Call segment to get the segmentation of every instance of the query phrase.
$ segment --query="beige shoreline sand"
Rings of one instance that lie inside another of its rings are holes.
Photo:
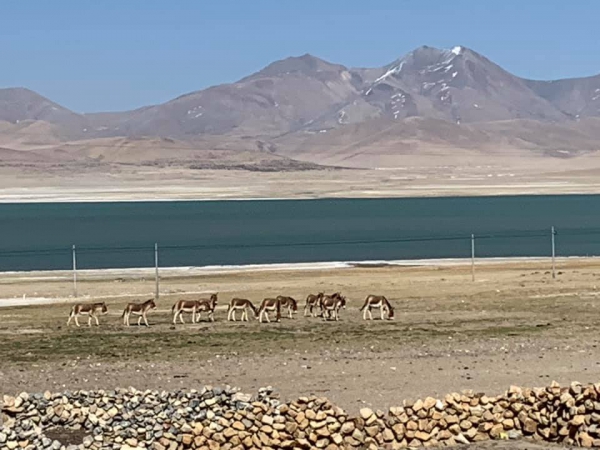
[[[0,203],[49,202],[104,202],[135,201],[286,199],[420,197],[574,194],[600,194],[600,166],[600,158],[574,162],[565,161],[561,167],[556,161],[536,160],[519,160],[519,164],[504,159],[484,164],[486,159],[454,166],[438,165],[422,165],[382,170],[362,169],[312,170],[294,172],[253,172],[237,170],[194,170],[173,167],[157,168],[120,166],[109,172],[81,171],[45,172],[33,169],[27,172],[0,167]]]
[[[600,193],[600,182],[596,184],[537,183],[499,186],[495,185],[478,185],[474,186],[462,185],[447,186],[429,185],[391,189],[367,189],[359,191],[324,191],[324,193],[307,195],[301,192],[289,192],[277,197],[266,193],[262,195],[258,192],[244,192],[240,190],[233,192],[227,189],[216,191],[207,191],[201,188],[126,188],[118,190],[94,189],[55,189],[50,187],[11,189],[0,189],[0,204],[23,203],[89,203],[114,202],[198,201],[209,201],[230,200],[234,201],[304,199],[341,198],[399,198],[505,196],[532,195],[580,195]]]

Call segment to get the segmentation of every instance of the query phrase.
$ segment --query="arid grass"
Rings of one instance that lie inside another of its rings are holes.
[[[315,271],[246,272],[187,278],[178,273],[163,280],[164,292],[157,309],[148,316],[152,327],[122,327],[120,313],[127,302],[144,299],[152,282],[134,278],[115,280],[98,277],[80,280],[83,294],[95,293],[95,300],[105,299],[109,306],[109,314],[100,318],[101,326],[88,328],[85,317],[81,319],[82,328],[66,327],[66,319],[72,303],[67,300],[52,305],[0,308],[0,359],[6,364],[41,362],[56,362],[87,358],[104,361],[125,360],[184,360],[190,357],[200,361],[218,354],[269,355],[292,351],[311,353],[340,347],[358,351],[365,348],[385,351],[452,340],[457,343],[512,338],[565,337],[597,332],[599,327],[589,311],[600,307],[600,297],[592,287],[596,281],[596,260],[561,262],[561,275],[553,282],[542,263],[512,263],[501,265],[481,265],[477,274],[479,281],[472,283],[468,267],[378,267]],[[231,323],[225,321],[225,305],[232,296],[249,297],[256,302],[275,293],[291,293],[300,300],[300,310],[293,319],[283,318],[281,323],[261,324],[256,321]],[[189,293],[203,288],[221,291],[216,323],[203,321],[192,326],[188,315],[185,325],[170,323],[170,305],[178,299],[198,297]],[[343,291],[349,300],[348,309],[341,311],[341,322],[302,317],[303,295],[318,290]],[[367,293],[385,293],[396,307],[396,320],[363,321],[359,309]],[[22,275],[19,279],[8,277],[3,280],[3,289],[18,293],[19,289],[56,293],[68,291],[69,281],[57,278],[50,281],[38,276],[28,282]]]

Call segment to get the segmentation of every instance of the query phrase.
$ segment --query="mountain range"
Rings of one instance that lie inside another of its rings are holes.
[[[0,89],[0,147],[5,150],[0,159],[18,156],[10,152],[35,150],[43,158],[72,155],[92,161],[133,157],[110,149],[115,145],[126,148],[139,142],[143,149],[152,141],[152,153],[134,152],[136,161],[179,159],[178,148],[188,159],[191,149],[214,151],[225,148],[230,152],[257,152],[264,157],[355,167],[395,166],[406,155],[436,150],[442,157],[445,150],[457,149],[482,151],[537,152],[545,156],[566,158],[600,150],[600,75],[552,81],[526,80],[510,73],[477,52],[462,46],[446,50],[423,46],[380,68],[348,68],[307,54],[278,61],[234,83],[219,85],[184,95],[162,104],[148,106],[131,111],[78,114],[26,88]],[[96,145],[96,151],[82,150]]]

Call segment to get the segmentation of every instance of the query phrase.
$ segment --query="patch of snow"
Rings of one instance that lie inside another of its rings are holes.
[[[444,70],[444,72],[446,72],[450,71],[453,67],[453,65],[451,64],[447,66]]]
[[[187,115],[195,114],[199,111],[197,110],[204,108],[200,105],[199,105],[187,111]]]
[[[600,92],[600,88],[596,89],[595,88],[595,92]]]
[[[367,96],[372,92],[372,88],[370,88],[365,92],[365,96]]]
[[[86,132],[87,132],[87,128],[84,128],[83,131]]]
[[[428,90],[435,86],[436,83],[435,83],[426,82],[422,84],[422,89],[424,90]]]
[[[323,129],[324,130],[319,130],[319,133],[327,133],[327,130]]]
[[[474,107],[478,109],[480,108],[478,104],[473,104]]]
[[[451,52],[457,56],[461,54],[462,50],[463,50],[461,46],[454,46],[456,47],[452,48]]]
[[[346,115],[346,113],[343,109],[339,114],[338,121],[339,124],[343,124],[343,121]]]
[[[55,107],[51,107],[51,108],[53,111],[57,111],[59,109]]]
[[[394,74],[397,74],[401,72],[403,67],[405,63],[403,60],[398,66],[393,67],[390,69],[384,74],[378,78],[374,81],[374,85],[384,80],[390,76]]]
[[[198,118],[202,116],[203,114],[202,112],[197,114],[194,116],[194,118]]]
[[[452,74],[452,78],[455,78],[457,76],[458,72],[453,72]]]
[[[427,70],[423,70],[419,71],[420,74],[431,73],[438,72],[436,71],[444,70],[444,72],[446,72],[447,66],[443,65],[436,65],[431,69]]]

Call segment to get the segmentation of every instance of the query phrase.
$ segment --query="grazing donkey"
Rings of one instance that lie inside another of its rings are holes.
[[[196,315],[200,308],[200,302],[197,300],[180,300],[174,304],[171,311],[172,311],[172,322],[174,326],[178,317],[179,317],[181,323],[184,324],[183,313],[192,313],[192,324],[196,323]]]
[[[297,302],[294,298],[287,296],[278,296],[276,299],[280,301],[281,307],[285,310],[286,308],[288,312],[288,316],[291,320],[293,318],[293,314],[297,312],[298,309]]]
[[[262,323],[263,314],[265,317],[267,322],[270,322],[269,316],[269,312],[276,312],[276,321],[280,323],[281,315],[281,302],[276,298],[265,298],[260,305],[258,314],[259,318],[259,322]]]
[[[256,319],[258,316],[258,311],[256,307],[252,303],[250,300],[238,298],[233,298],[230,302],[228,306],[228,314],[227,321],[236,321],[236,311],[241,310],[242,312],[242,321],[248,321],[248,309],[252,310]]]
[[[380,308],[380,316],[381,320],[384,320],[384,313],[387,314],[388,321],[394,319],[394,310],[387,298],[385,296],[373,295],[369,295],[366,299],[361,309],[359,310],[363,312],[363,320],[367,320],[367,312],[369,316],[369,320],[373,320],[371,310],[376,308]]]
[[[108,313],[108,309],[106,303],[102,302],[103,303],[81,304],[76,304],[72,307],[67,323],[68,327],[73,319],[77,327],[79,327],[78,316],[83,315],[88,315],[88,326],[91,326],[92,318],[95,320],[97,326],[99,326],[98,315],[105,315]]]
[[[141,325],[142,318],[146,326],[149,327],[147,319],[147,314],[151,309],[156,309],[156,305],[153,299],[149,299],[142,303],[129,303],[125,308],[122,315],[123,320],[125,326],[130,326],[130,315],[135,315],[139,316],[138,321],[138,326]]]
[[[330,296],[324,296],[321,301],[321,307],[323,319],[326,320],[334,319],[335,321],[339,321],[339,311],[341,308],[346,309],[346,297],[341,296],[338,292]]]
[[[198,316],[198,322],[201,318],[201,312],[208,312],[208,317],[210,321],[215,322],[214,315],[218,299],[218,292],[210,295],[210,299],[201,299],[197,300],[198,304],[198,310],[197,308]]]
[[[316,317],[316,312],[312,312],[317,308],[321,309],[320,308],[320,304],[323,297],[324,293],[321,292],[316,295],[312,294],[308,294],[306,301],[304,309],[304,316],[310,315],[312,317]]]

